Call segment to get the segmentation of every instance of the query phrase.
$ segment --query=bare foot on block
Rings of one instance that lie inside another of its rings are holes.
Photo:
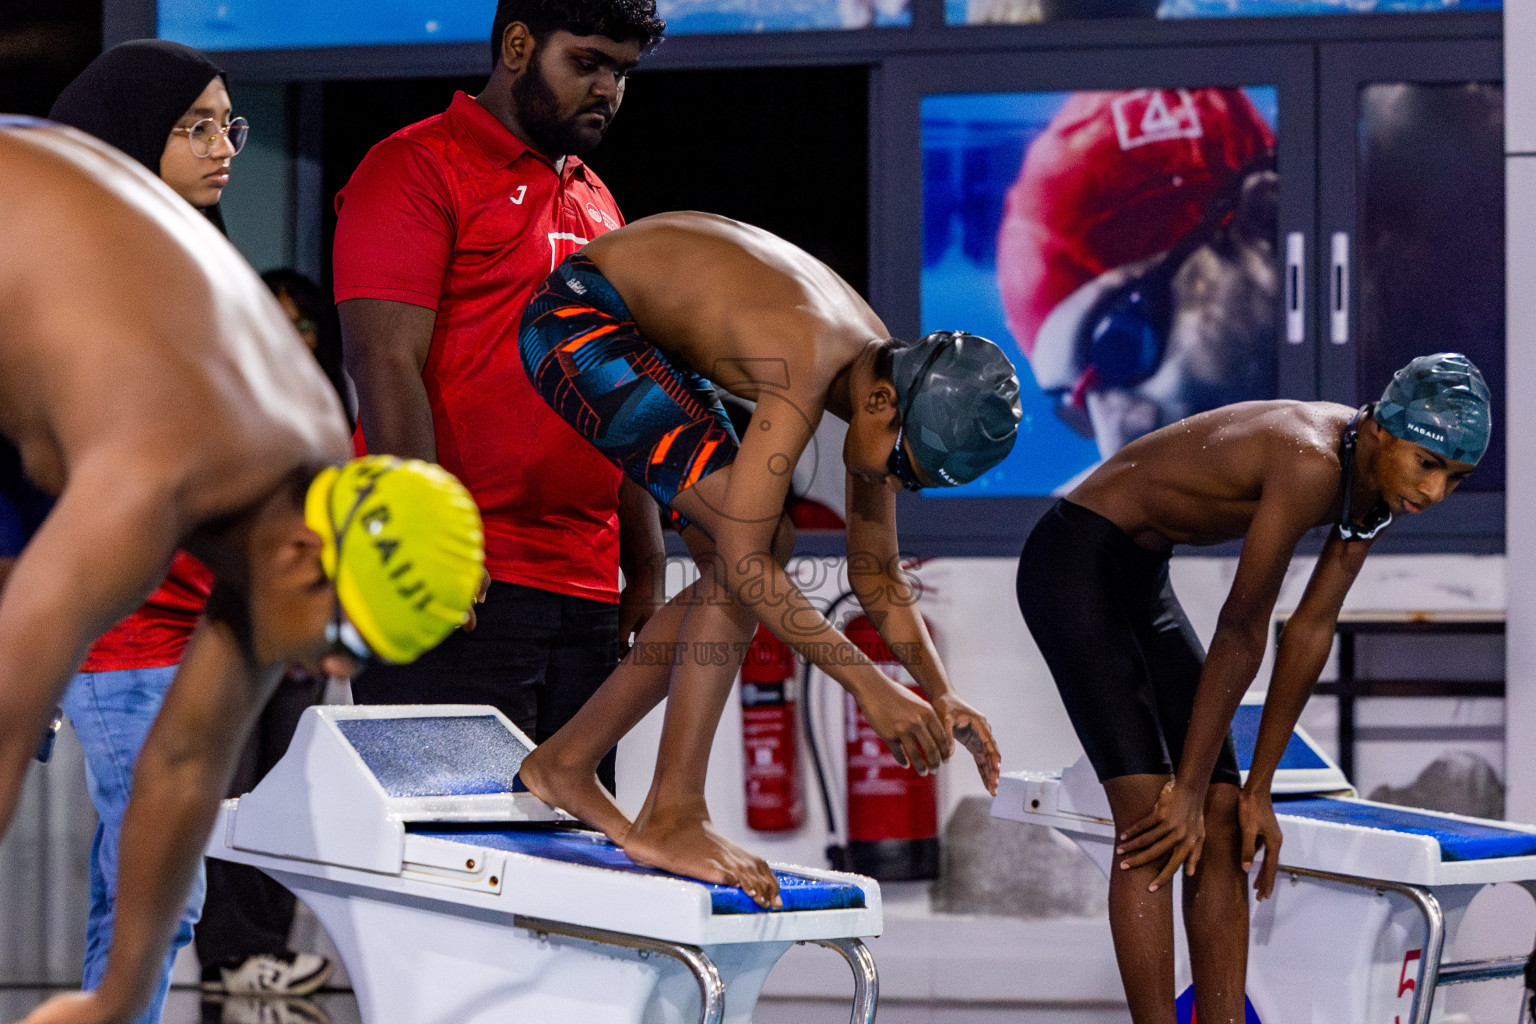
[[[518,774],[529,791],[549,805],[562,809],[584,823],[598,829],[615,843],[621,843],[631,827],[630,822],[608,792],[598,781],[594,765],[562,765],[554,755],[541,745],[530,752],[522,763]]]
[[[767,862],[727,840],[714,829],[705,812],[667,814],[652,810],[648,803],[620,843],[628,856],[636,863],[712,883],[739,887],[760,906],[770,910],[782,907],[777,880]]]

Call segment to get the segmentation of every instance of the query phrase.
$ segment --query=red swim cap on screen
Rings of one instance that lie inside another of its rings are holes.
[[[1163,252],[1199,224],[1206,203],[1230,177],[1275,145],[1272,131],[1241,89],[1215,89],[1082,92],[1072,95],[1027,150],[1020,175],[1008,193],[997,245],[998,279],[1009,329],[1027,356],[1033,354],[1037,330],[1058,302],[1104,271]]]

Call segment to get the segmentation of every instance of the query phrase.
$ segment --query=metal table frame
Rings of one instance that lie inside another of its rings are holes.
[[[634,950],[644,959],[654,955],[666,956],[682,963],[694,976],[699,987],[702,1005],[699,1024],[722,1024],[725,1006],[726,990],[716,965],[701,947],[520,915],[515,915],[514,926],[532,931],[541,938],[554,935]],[[854,995],[850,1024],[874,1024],[878,1000],[878,976],[873,958],[866,945],[858,937],[803,941],[835,950],[847,961],[854,975]]]
[[[1412,1009],[1406,1024],[1429,1024],[1435,993],[1439,986],[1523,977],[1530,955],[1522,955],[1442,963],[1445,934],[1444,916],[1438,900],[1429,888],[1388,881],[1287,866],[1282,864],[1279,871],[1293,877],[1304,876],[1340,884],[1370,889],[1379,894],[1393,892],[1404,896],[1420,910],[1425,922],[1423,953],[1415,982]],[[1523,995],[1517,1024],[1532,1024],[1530,999]],[[1536,880],[1517,883],[1536,899]]]

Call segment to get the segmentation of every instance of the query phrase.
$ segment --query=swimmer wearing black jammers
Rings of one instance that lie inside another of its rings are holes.
[[[1110,894],[1111,927],[1131,1014],[1136,1024],[1173,1024],[1175,1017],[1171,880],[1184,867],[1183,902],[1199,1021],[1243,1021],[1248,923],[1247,875],[1261,846],[1265,856],[1254,886],[1261,900],[1273,891],[1282,836],[1269,798],[1271,781],[1296,721],[1328,657],[1342,603],[1377,535],[1399,515],[1420,513],[1449,495],[1481,459],[1490,438],[1489,391],[1480,373],[1463,355],[1442,353],[1417,358],[1396,374],[1379,402],[1357,409],[1326,402],[1266,401],[1229,405],[1164,427],[1125,446],[1047,513],[1032,531],[1019,562],[1018,595],[1021,611],[1057,683],[1073,725],[1108,795],[1118,836]],[[1249,778],[1242,784],[1229,732],[1232,716],[1264,657],[1272,610],[1298,541],[1308,529],[1333,526],[1299,605],[1281,637]],[[1241,555],[1208,652],[1204,652],[1169,583],[1168,558],[1175,545],[1208,545],[1241,539]]]

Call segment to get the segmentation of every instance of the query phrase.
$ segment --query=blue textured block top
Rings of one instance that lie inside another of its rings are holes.
[[[575,864],[641,874],[678,877],[659,870],[635,865],[619,847],[598,833],[560,826],[510,826],[497,828],[478,825],[455,828],[437,825],[408,827],[411,834]],[[816,879],[784,872],[775,872],[783,905],[782,912],[864,908],[864,892],[854,884]],[[742,889],[686,879],[705,886],[710,891],[713,915],[765,913]]]
[[[1277,814],[1431,837],[1437,841],[1444,861],[1473,861],[1536,854],[1536,834],[1503,828],[1496,825],[1450,819],[1407,809],[1324,797],[1288,800],[1276,797],[1274,807]]]
[[[1241,704],[1232,719],[1231,732],[1240,770],[1251,771],[1253,755],[1257,740],[1263,709],[1263,705]],[[1297,734],[1293,730],[1277,767],[1279,771],[1324,769],[1328,767],[1326,761]]]
[[[389,797],[434,797],[495,794],[525,791],[517,774],[528,749],[493,715],[444,717],[421,717],[338,720],[337,725]]]

